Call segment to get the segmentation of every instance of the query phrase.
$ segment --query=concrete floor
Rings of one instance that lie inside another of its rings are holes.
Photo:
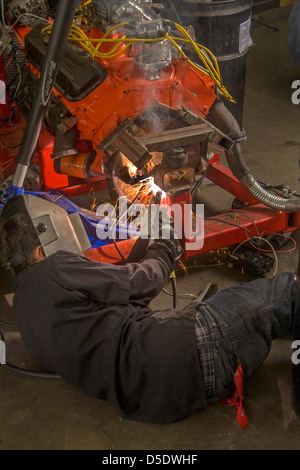
[[[291,404],[291,339],[275,340],[268,358],[262,367],[247,383],[245,404],[250,426],[244,430],[240,428],[231,408],[225,408],[217,404],[174,424],[162,425],[136,423],[121,418],[116,410],[106,403],[86,396],[63,381],[31,378],[0,368],[0,450],[100,450],[109,452],[131,450],[277,450],[300,450],[300,423]],[[298,174],[300,106],[293,105],[291,101],[291,83],[300,77],[300,71],[294,63],[287,49],[287,23],[290,6],[265,11],[261,15],[261,20],[279,31],[262,26],[255,26],[252,32],[253,46],[248,56],[244,120],[248,140],[243,146],[245,159],[257,180],[275,184],[285,183],[299,192]],[[179,294],[198,294],[208,282],[217,282],[220,289],[250,279],[236,270],[221,264],[216,267],[203,267],[179,274],[178,281]],[[7,352],[7,361],[23,367],[32,368],[36,366],[26,349],[18,333],[6,328]],[[215,186],[206,188],[203,194],[206,210],[217,212],[231,207],[232,198]],[[10,306],[11,280],[1,272],[1,320],[12,321]],[[279,271],[294,270],[297,264],[298,250],[279,254]],[[154,308],[166,308],[172,306],[172,298],[162,292],[153,303]],[[184,306],[190,301],[180,297],[179,306]],[[289,241],[284,250],[291,250],[294,244]],[[294,238],[299,244],[299,232]]]

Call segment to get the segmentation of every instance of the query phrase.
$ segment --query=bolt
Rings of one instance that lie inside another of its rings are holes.
[[[38,233],[39,231],[41,233],[46,232],[47,228],[47,226],[43,223],[39,223],[37,227]]]

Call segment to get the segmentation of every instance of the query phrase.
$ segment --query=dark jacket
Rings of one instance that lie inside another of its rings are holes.
[[[106,400],[115,406],[124,417],[135,420],[162,423],[172,422],[186,417],[193,412],[206,407],[206,402],[195,337],[194,313],[177,310],[152,311],[147,304],[163,289],[173,268],[162,249],[150,250],[142,262],[119,266],[95,262],[85,257],[62,251],[48,257],[30,269],[16,276],[15,283],[14,309],[16,322],[24,341],[32,355],[41,366],[58,374],[68,382],[77,386],[91,396]]]

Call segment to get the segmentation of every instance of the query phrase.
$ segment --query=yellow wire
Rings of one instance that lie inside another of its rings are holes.
[[[109,42],[116,42],[116,45],[108,52],[99,52],[98,50],[102,43],[107,41],[108,43],[107,37],[110,33],[118,27],[122,26],[129,22],[123,22],[118,25],[111,28],[106,32],[102,38],[94,40],[94,42],[97,42],[96,47],[93,46],[92,42],[80,28],[75,25],[72,26],[71,29],[70,39],[79,42],[87,42],[83,46],[89,53],[92,58],[96,56],[102,58],[111,58],[115,57],[123,52],[131,46],[131,41],[124,47],[120,51],[116,51],[122,43],[126,36],[123,36],[117,39],[109,40]],[[80,37],[77,37],[74,33],[78,33]]]
[[[119,38],[113,41],[117,43],[110,51],[106,52],[99,52],[98,49],[101,44],[101,40],[102,39],[98,40],[98,44],[95,48],[89,40],[89,39],[82,31],[82,29],[80,33],[76,28],[74,32],[71,28],[71,33],[69,37],[72,40],[79,42],[83,42],[82,47],[89,52],[90,56],[93,57],[107,58],[111,58],[115,57],[126,50],[130,47],[132,43],[131,41],[119,51],[117,50],[123,42],[124,37]],[[79,37],[75,35],[79,32]]]
[[[173,37],[167,33],[164,37],[148,39],[132,38],[127,38],[125,34],[121,37],[115,39],[107,37],[116,29],[129,23],[124,22],[110,28],[101,38],[89,38],[80,27],[73,23],[70,32],[69,39],[76,42],[80,43],[83,48],[87,51],[92,59],[95,57],[102,59],[108,59],[116,57],[124,52],[135,42],[153,42],[160,41],[167,38],[176,49],[192,67],[211,78],[218,87],[225,98],[232,102],[235,102],[227,90],[222,83],[218,62],[216,58],[210,50],[204,46],[195,42],[187,31],[180,25],[175,22],[175,28],[185,37],[181,38]],[[185,42],[190,44],[203,64],[204,68],[199,66],[189,59],[178,44],[177,41]],[[111,42],[116,44],[109,52],[99,52],[102,43]],[[52,25],[48,25],[40,31],[43,34],[51,33]],[[126,42],[128,43],[118,51],[118,48]],[[92,1],[89,0],[82,5],[85,6]]]
[[[198,66],[189,59],[187,57],[176,43],[174,39],[167,35],[168,38],[176,48],[187,61],[191,65],[197,69],[203,72],[211,78],[216,84],[219,88],[221,92],[229,101],[234,102],[235,101],[228,92],[226,88],[223,86],[218,64],[217,60],[209,49],[195,42],[184,28],[180,24],[175,23],[175,27],[184,35],[186,39],[176,38],[177,39],[182,40],[191,44],[200,59],[207,69],[207,73],[204,72],[203,69]],[[201,50],[202,48],[209,56],[208,60]]]
[[[179,24],[175,24],[176,28],[184,35],[193,47],[197,54],[204,64],[206,68],[210,71],[209,75],[210,75],[220,89],[223,95],[230,101],[234,102],[234,99],[230,95],[226,89],[222,84],[221,78],[217,61],[214,55],[206,48],[197,44],[191,37],[185,29]],[[210,58],[213,62],[213,64],[206,59],[205,55],[201,51],[200,47],[204,49],[208,53]],[[193,64],[187,57],[188,63]],[[194,63],[195,68],[199,69],[199,67]],[[185,54],[184,55],[186,58]]]

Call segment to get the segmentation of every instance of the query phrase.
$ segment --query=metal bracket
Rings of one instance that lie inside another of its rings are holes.
[[[146,146],[135,137],[132,134],[138,130],[137,126],[129,119],[127,117],[112,133],[99,144],[98,149],[110,155],[114,154],[118,149],[139,169],[143,168],[152,157]]]
[[[214,126],[204,119],[193,113],[188,109],[183,106],[177,115],[184,120],[188,125],[193,126],[204,124],[210,128],[212,133],[210,142],[213,142],[220,145],[225,149],[228,150],[234,145],[234,141]],[[206,140],[207,142],[210,140]]]
[[[200,142],[213,142],[222,146],[227,150],[235,144],[231,139],[205,120],[194,114],[184,107],[178,113],[178,117],[188,124],[187,126],[173,129],[154,134],[149,134],[137,137],[133,136],[139,129],[134,122],[127,118],[107,137],[98,145],[99,150],[111,156],[118,150],[124,154],[138,169],[142,169],[152,157],[151,152],[158,151],[165,151],[171,148],[182,147],[188,146]]]

